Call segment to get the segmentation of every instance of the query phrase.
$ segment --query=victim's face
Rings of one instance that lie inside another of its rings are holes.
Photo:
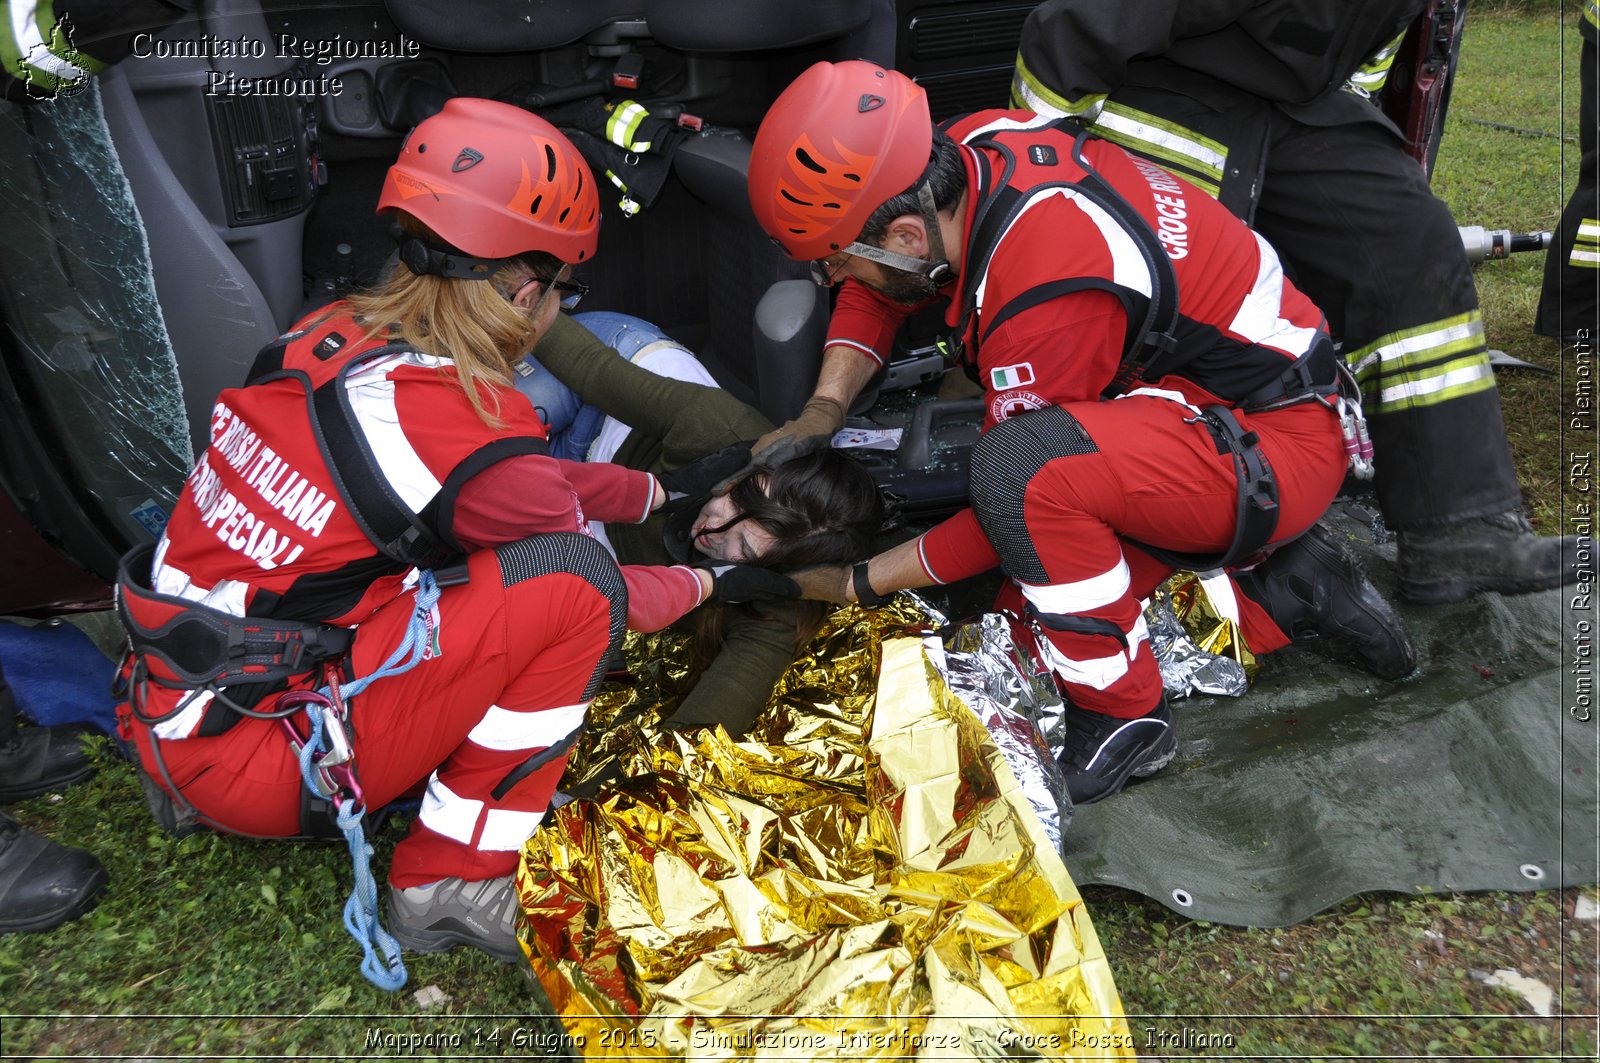
[[[744,563],[758,559],[774,546],[775,538],[764,526],[744,516],[728,494],[712,497],[704,506],[690,528],[693,545],[707,557],[737,563]]]

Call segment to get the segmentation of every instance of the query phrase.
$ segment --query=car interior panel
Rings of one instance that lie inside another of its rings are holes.
[[[257,351],[306,313],[379,277],[393,262],[393,243],[373,211],[383,174],[410,128],[456,95],[490,97],[523,106],[570,130],[590,106],[633,100],[666,125],[671,150],[590,155],[604,205],[600,251],[576,273],[592,290],[585,308],[628,312],[652,321],[696,352],[720,384],[779,423],[796,414],[815,386],[831,295],[761,232],[749,207],[745,179],[754,128],[781,88],[815,61],[866,57],[926,79],[937,110],[1002,105],[1020,21],[1032,4],[903,0],[747,0],[588,0],[584,3],[483,0],[396,0],[322,4],[273,0],[200,0],[193,15],[147,34],[139,51],[94,77],[92,120],[99,120],[136,209],[130,237],[153,299],[133,316],[153,341],[128,326],[123,342],[167,373],[165,384],[120,368],[127,351],[110,354],[99,374],[131,400],[168,406],[166,421],[181,426],[161,467],[127,465],[122,486],[85,490],[70,454],[75,432],[62,410],[37,410],[0,445],[0,476],[16,508],[79,565],[106,578],[108,557],[150,534],[182,485],[183,463],[203,447],[215,394],[241,382]],[[948,434],[962,451],[971,404],[917,416],[907,403],[866,407],[883,393],[916,390],[926,402],[948,367],[935,338],[911,336],[853,422]],[[868,458],[881,482],[914,499],[923,485],[929,511],[960,503],[959,460],[930,479],[941,446],[916,439],[902,452]],[[21,409],[44,388],[40,330],[8,302],[2,368]],[[71,510],[101,545],[69,549],[60,514]],[[97,425],[102,447],[129,449],[137,431]],[[83,203],[60,224],[95,225],[104,205]],[[13,197],[40,196],[13,166],[2,182]],[[24,137],[30,108],[5,102],[0,111]],[[231,45],[232,51],[195,55],[196,40]],[[622,173],[627,192],[605,180],[607,168]],[[295,92],[260,90],[271,83],[298,85]],[[581,129],[606,148],[603,130]],[[376,53],[350,45],[383,42]]]

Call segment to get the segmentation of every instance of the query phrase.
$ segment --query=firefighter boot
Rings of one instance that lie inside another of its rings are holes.
[[[13,818],[0,812],[0,933],[47,931],[80,916],[93,907],[106,887],[108,877],[101,863],[89,852],[60,845],[24,828]]]
[[[512,875],[473,882],[452,877],[420,886],[390,890],[388,901],[389,930],[403,947],[418,952],[439,952],[459,944],[478,948],[504,964],[521,960],[524,956],[516,937],[514,921],[519,905]]]
[[[1521,594],[1558,587],[1574,579],[1579,565],[1579,537],[1538,537],[1520,510],[1456,522],[1437,528],[1397,533],[1400,591],[1408,601],[1428,605],[1459,602],[1478,592],[1493,591],[1504,594]]]
[[[1238,587],[1248,598],[1260,605],[1281,631],[1297,644],[1322,639],[1334,655],[1349,659],[1382,679],[1398,679],[1410,673],[1416,665],[1416,652],[1398,615],[1366,577],[1360,562],[1318,523],[1299,538],[1273,552],[1263,564],[1235,576]]]
[[[48,727],[37,726],[20,728],[8,740],[0,744],[0,804],[16,803],[79,782],[93,774],[95,766],[79,740],[85,732],[74,726]]]
[[[1167,765],[1175,757],[1176,742],[1172,716],[1163,694],[1162,699],[1150,713],[1134,719],[1116,718],[1069,705],[1064,717],[1065,745],[1058,758],[1073,805],[1092,803],[1119,792],[1131,777],[1148,777]]]

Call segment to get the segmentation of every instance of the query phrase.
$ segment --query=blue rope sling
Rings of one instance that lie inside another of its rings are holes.
[[[298,754],[303,781],[313,795],[334,801],[337,824],[346,837],[354,872],[354,885],[342,912],[345,928],[362,948],[361,974],[381,990],[398,991],[409,979],[397,940],[381,926],[378,914],[377,887],[370,867],[374,850],[366,838],[363,823],[366,810],[364,797],[350,772],[351,785],[338,787],[333,793],[326,792],[318,773],[320,761],[330,752],[322,713],[308,710],[311,732]],[[342,686],[342,697],[349,701],[376,680],[402,674],[419,664],[428,648],[427,619],[441,593],[432,570],[421,570],[416,587],[416,602],[402,642],[376,671]],[[331,687],[325,685],[316,692],[331,707]]]

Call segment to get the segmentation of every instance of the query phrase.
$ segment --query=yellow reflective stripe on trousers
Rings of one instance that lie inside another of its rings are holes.
[[[1365,97],[1369,97],[1383,88],[1405,35],[1404,30],[1387,45],[1371,57],[1348,78],[1345,88]]]
[[[1081,116],[1092,117],[1097,113],[1106,97],[1105,93],[1087,95],[1075,101],[1071,101],[1053,92],[1028,71],[1020,54],[1016,60],[1012,88],[1012,102],[1015,106],[1032,111],[1037,114],[1055,118]]]
[[[1600,269],[1600,222],[1593,219],[1585,219],[1579,226],[1567,264],[1575,267]]]
[[[1386,335],[1345,357],[1361,386],[1369,412],[1388,412],[1429,406],[1494,388],[1493,371],[1484,349],[1483,328],[1479,313],[1474,311],[1448,319]]]
[[[1585,19],[1598,28],[1600,28],[1600,0],[1586,0],[1583,10],[1583,15]]]
[[[1101,136],[1135,152],[1176,168],[1180,175],[1215,197],[1219,192],[1227,156],[1226,146],[1174,123],[1115,102],[1108,102],[1095,122],[1094,131]]]

